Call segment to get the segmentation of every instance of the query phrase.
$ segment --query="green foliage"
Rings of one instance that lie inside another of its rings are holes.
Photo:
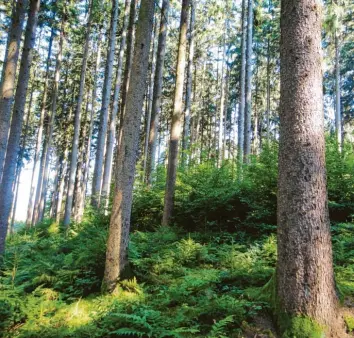
[[[288,320],[287,324],[287,328],[283,335],[283,338],[321,338],[325,337],[324,328],[317,323],[311,319],[306,317],[295,317]]]
[[[346,325],[347,325],[347,328],[349,332],[353,332],[354,330],[354,317],[347,315],[344,316],[344,317]]]

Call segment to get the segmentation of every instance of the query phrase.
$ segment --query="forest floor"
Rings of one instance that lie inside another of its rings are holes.
[[[101,295],[100,287],[104,266],[106,224],[98,222],[87,222],[73,227],[68,235],[63,234],[60,227],[48,221],[30,232],[22,231],[9,239],[3,268],[0,274],[0,336],[7,337],[189,337],[244,337],[248,338],[277,337],[271,316],[270,287],[276,260],[276,238],[274,234],[264,235],[258,238],[250,237],[242,233],[186,233],[176,228],[160,228],[153,232],[133,232],[130,247],[131,277],[121,282],[114,295]],[[352,308],[354,300],[354,224],[333,225],[336,279],[341,302]],[[354,318],[351,312],[345,312],[348,331],[354,331]]]

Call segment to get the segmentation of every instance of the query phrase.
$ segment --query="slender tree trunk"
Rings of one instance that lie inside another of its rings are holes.
[[[118,157],[115,195],[114,199],[107,246],[105,271],[103,285],[103,289],[112,292],[115,288],[119,278],[123,270],[127,264],[127,251],[129,239],[132,196],[137,154],[139,141],[139,131],[142,111],[147,82],[149,54],[153,24],[155,2],[148,0],[142,0],[140,8],[132,70],[131,82],[129,86],[126,104],[126,112],[123,124],[121,127],[122,133],[122,138],[119,147],[122,151],[118,151]]]
[[[22,54],[21,65],[19,73],[19,77],[22,81],[18,81],[16,92],[13,114],[12,118],[8,144],[3,174],[3,179],[0,188],[0,254],[4,253],[5,245],[5,241],[12,204],[13,198],[13,189],[12,189],[15,177],[17,160],[19,152],[22,127],[25,108],[27,90],[29,81],[33,55],[32,51],[35,43],[36,32],[38,17],[38,13],[40,4],[40,0],[31,0],[30,2],[29,15],[26,29],[24,45]]]
[[[151,186],[152,180],[152,173],[154,169],[155,165],[156,158],[157,138],[158,131],[159,119],[161,108],[161,103],[163,79],[164,63],[166,47],[166,43],[168,28],[168,22],[170,2],[169,0],[163,0],[161,12],[161,16],[159,32],[158,45],[155,76],[154,83],[152,107],[149,135],[148,155],[146,176],[146,180]]]
[[[225,60],[226,44],[225,37],[226,33],[224,33],[223,46],[222,62],[221,79],[221,93],[220,100],[219,119],[219,123],[218,144],[218,164],[219,166],[222,162],[223,158],[223,141],[225,136],[224,133],[224,117],[226,121],[225,112],[225,94],[226,90],[225,88],[226,84],[226,80],[224,78]]]
[[[57,200],[55,212],[55,221],[59,223],[62,217],[62,208],[64,193],[65,184],[67,176],[68,168],[68,159],[69,153],[68,149],[66,149],[64,155],[63,163],[61,173],[60,182],[58,186],[59,187]]]
[[[119,100],[121,88],[124,53],[126,47],[127,41],[127,32],[129,21],[129,15],[131,0],[126,0],[125,5],[123,24],[118,61],[115,83],[114,93],[108,132],[106,149],[106,153],[104,167],[104,171],[102,189],[102,195],[106,201],[106,207],[108,206],[108,202],[110,191],[112,172],[113,162],[113,158],[114,146],[116,138],[116,133],[117,117],[119,105]]]
[[[119,7],[118,0],[112,0],[111,24],[110,25],[109,39],[107,59],[105,73],[105,78],[103,87],[102,102],[100,117],[99,129],[96,152],[95,164],[92,189],[92,205],[97,208],[100,204],[102,180],[104,165],[104,151],[107,134],[107,130],[109,111],[109,106],[111,95],[115,49],[116,43],[116,35],[118,20],[118,12]]]
[[[82,105],[84,93],[87,64],[89,49],[90,35],[91,31],[92,19],[92,0],[91,0],[89,5],[90,7],[89,11],[85,42],[83,54],[82,68],[80,77],[80,81],[79,94],[77,99],[77,103],[75,115],[74,128],[74,134],[72,144],[71,156],[70,161],[70,166],[68,186],[66,202],[65,209],[64,222],[63,222],[66,227],[69,227],[71,219],[72,210],[73,202],[73,197],[77,165],[78,151],[79,137],[81,118]]]
[[[253,36],[253,0],[248,0],[248,4],[247,35],[247,42],[246,71],[246,91],[245,98],[246,96],[245,109],[245,125],[244,150],[244,161],[249,163],[249,156],[251,153],[251,145],[252,125],[251,121],[252,117],[252,56],[253,52],[252,48]]]
[[[194,0],[190,0],[190,14],[189,37],[189,50],[187,72],[186,97],[185,98],[184,123],[184,136],[182,142],[182,147],[183,151],[182,156],[182,163],[185,164],[186,156],[185,152],[190,148],[191,110],[192,95],[193,73],[193,67],[194,53],[195,43],[194,38],[195,34],[194,29],[195,31],[195,5]]]
[[[322,11],[320,2],[316,0],[281,0],[281,39],[280,56],[281,70],[280,133],[278,197],[278,254],[276,288],[276,296],[279,316],[308,316],[323,325],[331,326],[336,316],[337,299],[335,291],[332,255],[332,249],[327,200],[325,159],[324,120],[323,112],[321,35]]]
[[[183,0],[182,5],[179,40],[177,65],[176,70],[176,79],[174,103],[174,107],[172,117],[171,131],[170,135],[169,148],[168,163],[165,194],[163,218],[162,225],[168,225],[172,216],[174,204],[174,197],[178,160],[178,151],[181,135],[183,112],[183,87],[185,74],[186,56],[188,22],[189,0]]]
[[[62,20],[61,32],[60,33],[59,47],[57,56],[55,72],[54,77],[54,82],[52,96],[51,108],[51,112],[49,115],[49,123],[47,127],[40,166],[38,177],[35,204],[33,214],[32,225],[39,223],[37,222],[42,220],[44,213],[47,188],[48,177],[49,173],[50,151],[52,142],[52,138],[54,126],[57,107],[58,92],[59,88],[60,75],[62,60],[63,48],[65,40],[65,23],[66,19],[65,16]]]
[[[156,40],[158,29],[158,22],[157,15],[155,15],[155,19],[153,37],[152,49],[151,54],[152,52],[151,65],[151,70],[148,89],[147,93],[146,126],[145,136],[144,149],[143,172],[143,180],[145,181],[147,167],[148,155],[149,137],[151,126],[152,107],[153,97],[154,77],[156,69],[156,59],[157,45]]]
[[[244,145],[244,136],[245,114],[245,89],[246,83],[245,85],[246,69],[246,45],[247,27],[246,4],[246,0],[242,0],[242,13],[241,17],[242,25],[241,48],[241,61],[240,84],[240,96],[239,105],[238,128],[238,152],[237,154],[239,167],[243,163]]]
[[[11,25],[8,32],[8,37],[6,51],[6,56],[3,67],[2,77],[0,85],[0,182],[1,184],[4,167],[6,153],[8,140],[11,117],[11,111],[13,102],[19,52],[24,20],[28,2],[28,0],[18,0],[14,8]]]
[[[229,77],[230,79],[229,69],[227,69],[226,74],[225,82],[224,97],[225,95],[224,104],[224,111],[223,115],[224,115],[223,135],[223,139],[221,160],[224,160],[225,158],[226,148],[226,144],[227,124],[228,120],[227,116],[229,103]]]
[[[267,42],[267,96],[266,125],[266,134],[267,142],[269,145],[270,137],[270,102],[271,104],[270,97],[271,93],[270,78],[270,38],[268,35]]]
[[[32,223],[33,217],[34,208],[36,203],[36,183],[37,185],[37,189],[41,178],[39,177],[37,181],[35,180],[36,174],[39,175],[39,168],[41,160],[40,154],[42,145],[42,141],[46,109],[47,97],[49,78],[49,72],[50,62],[52,51],[52,46],[55,33],[54,27],[52,27],[50,39],[49,38],[48,52],[46,66],[45,81],[44,85],[42,102],[41,109],[40,119],[38,129],[34,159],[34,164],[32,173],[30,193],[29,201],[27,211],[27,218],[26,222],[27,228],[34,224]]]
[[[336,99],[335,121],[336,127],[336,134],[338,145],[339,150],[341,151],[343,143],[342,130],[341,104],[341,96],[340,81],[341,83],[340,74],[340,59],[339,40],[338,33],[336,33],[335,36],[335,69]]]

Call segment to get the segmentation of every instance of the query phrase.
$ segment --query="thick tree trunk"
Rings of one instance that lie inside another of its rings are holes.
[[[30,2],[29,15],[26,29],[24,45],[22,54],[21,65],[19,73],[19,77],[22,81],[18,81],[16,92],[15,101],[7,150],[3,174],[3,179],[0,188],[0,254],[4,253],[5,245],[5,241],[12,204],[13,198],[13,186],[15,177],[17,160],[19,152],[24,113],[25,107],[27,90],[29,81],[33,55],[32,51],[35,43],[36,31],[38,19],[38,13],[40,4],[40,0],[31,0]]]
[[[72,147],[71,152],[69,177],[67,195],[65,207],[64,224],[67,227],[69,227],[71,219],[72,210],[73,202],[73,197],[75,182],[77,163],[78,154],[79,138],[81,119],[82,104],[84,95],[86,73],[89,48],[90,37],[92,21],[92,7],[93,5],[91,0],[89,5],[90,9],[89,10],[87,26],[85,42],[83,54],[82,68],[80,78],[80,84],[75,115],[74,128],[74,134],[72,142]]]
[[[335,318],[337,299],[335,291],[330,228],[327,202],[325,156],[324,123],[323,109],[321,55],[321,3],[316,0],[282,0],[281,17],[281,45],[280,50],[281,76],[280,124],[279,174],[278,190],[278,254],[276,288],[279,316],[309,316],[321,324],[331,326]]]
[[[193,68],[194,54],[195,43],[194,39],[195,35],[195,5],[194,0],[190,0],[190,14],[189,37],[189,50],[187,71],[187,75],[186,94],[185,99],[184,122],[184,133],[182,143],[183,155],[182,153],[183,159],[182,161],[184,165],[186,158],[185,152],[190,148],[191,110],[192,96],[193,72]]]
[[[129,15],[131,0],[126,0],[125,5],[123,24],[120,46],[115,83],[114,93],[108,132],[107,140],[106,151],[102,189],[102,197],[104,197],[106,202],[106,208],[108,205],[108,200],[110,192],[113,162],[113,158],[114,146],[116,138],[116,133],[117,117],[119,105],[119,101],[122,79],[122,75],[124,56],[124,52],[126,47],[127,37],[127,32],[129,21]]]
[[[249,163],[249,156],[251,153],[251,144],[252,126],[251,122],[252,114],[252,58],[253,50],[252,52],[253,32],[253,0],[248,0],[248,4],[247,34],[247,42],[246,71],[246,91],[245,98],[246,96],[245,107],[245,125],[244,150],[244,161]]]
[[[121,127],[122,133],[122,137],[118,152],[118,157],[115,194],[110,225],[106,256],[106,262],[103,285],[103,289],[109,291],[114,291],[120,275],[127,263],[127,251],[129,239],[132,196],[137,154],[139,141],[139,131],[145,91],[146,91],[149,57],[149,53],[152,33],[155,2],[148,0],[142,0],[140,8],[138,24],[136,34],[136,39],[132,69],[132,74],[127,97],[126,106],[126,112],[123,124]]]
[[[45,81],[44,85],[42,102],[40,118],[37,135],[36,145],[34,157],[34,164],[32,173],[30,193],[29,201],[27,211],[27,218],[26,223],[27,227],[32,227],[33,223],[32,224],[34,209],[36,202],[36,187],[43,180],[39,175],[39,169],[41,161],[41,157],[40,155],[42,144],[43,131],[44,127],[44,122],[46,111],[47,96],[48,90],[50,61],[52,52],[52,46],[55,33],[54,27],[52,27],[51,34],[49,41],[47,58],[46,65]],[[37,183],[35,178],[37,174],[38,176]]]
[[[242,12],[241,19],[242,23],[241,50],[241,60],[240,83],[240,96],[239,103],[238,126],[238,150],[237,154],[239,167],[243,163],[244,147],[244,136],[245,114],[245,88],[246,66],[246,45],[247,27],[246,4],[246,0],[242,0]]]
[[[174,104],[169,145],[168,166],[167,171],[163,218],[162,223],[164,225],[168,225],[172,216],[174,204],[174,197],[178,159],[178,153],[179,143],[181,136],[183,112],[183,89],[185,73],[186,57],[187,34],[188,26],[188,16],[190,0],[183,0],[182,5],[179,40],[177,65],[176,70],[176,79]]]
[[[163,0],[161,12],[161,16],[159,32],[158,45],[155,76],[154,83],[152,107],[149,136],[148,155],[146,175],[146,180],[150,185],[152,182],[152,173],[155,166],[157,142],[157,138],[159,121],[159,117],[161,109],[161,103],[163,79],[164,63],[166,47],[166,43],[168,28],[168,21],[170,2],[169,0]]]
[[[0,182],[1,184],[3,172],[6,153],[8,140],[11,117],[11,112],[14,95],[17,67],[21,38],[23,30],[23,26],[28,0],[18,0],[13,11],[12,21],[8,33],[8,38],[6,50],[6,56],[3,67],[2,77],[0,85]]]
[[[92,203],[95,208],[99,207],[100,203],[102,180],[104,165],[104,152],[107,135],[107,131],[109,111],[109,107],[111,96],[114,57],[115,53],[116,40],[116,36],[118,20],[119,7],[118,0],[112,0],[111,22],[110,26],[108,50],[105,73],[105,78],[103,87],[102,104],[100,115],[98,138],[97,142],[95,164],[92,189]]]

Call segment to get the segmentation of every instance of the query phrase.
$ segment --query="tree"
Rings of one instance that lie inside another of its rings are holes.
[[[13,15],[8,33],[8,38],[6,50],[6,58],[4,63],[2,77],[0,85],[0,183],[1,183],[5,158],[8,139],[8,135],[11,117],[11,110],[13,101],[18,59],[19,55],[21,37],[23,30],[23,26],[28,0],[18,0],[13,11]]]
[[[154,82],[153,95],[151,119],[150,123],[149,138],[148,153],[146,177],[146,181],[151,185],[152,176],[152,172],[154,168],[155,162],[157,143],[157,139],[159,119],[161,108],[162,85],[163,79],[164,63],[166,48],[166,43],[168,28],[168,20],[170,3],[169,0],[163,0],[161,12],[161,16],[159,32],[157,56],[156,61],[156,66]]]
[[[104,152],[107,135],[107,130],[109,110],[109,106],[111,95],[113,72],[113,66],[115,51],[117,26],[118,22],[118,0],[112,0],[111,25],[110,23],[109,39],[108,50],[105,74],[105,80],[103,88],[102,105],[100,115],[100,120],[97,144],[95,164],[93,180],[92,199],[94,206],[98,207],[100,203],[101,190],[102,186],[102,180],[104,165]]]
[[[188,22],[189,0],[183,0],[182,5],[178,50],[178,57],[176,71],[176,81],[175,88],[174,105],[172,117],[170,138],[166,184],[164,203],[164,208],[162,224],[164,225],[168,225],[172,216],[174,204],[174,196],[178,159],[178,151],[182,128],[183,106],[183,89],[185,73],[186,57],[187,34],[188,26]]]
[[[280,112],[280,135],[278,197],[278,256],[276,280],[276,298],[278,305],[278,316],[308,316],[323,325],[331,326],[336,317],[337,298],[335,292],[330,228],[327,203],[326,178],[324,148],[324,133],[321,59],[321,8],[318,1],[312,0],[282,0],[281,25],[281,89]]]
[[[30,5],[28,19],[26,29],[24,45],[21,60],[21,64],[19,74],[20,81],[18,81],[16,92],[14,108],[13,113],[5,162],[2,182],[0,186],[0,194],[1,198],[0,203],[0,255],[5,251],[5,241],[13,199],[13,186],[15,179],[16,166],[19,153],[22,127],[28,86],[31,70],[33,54],[32,52],[35,42],[39,8],[40,6],[40,0],[30,0]]]
[[[129,239],[130,225],[130,218],[132,203],[132,196],[137,154],[139,139],[139,131],[145,92],[146,90],[150,47],[153,24],[155,2],[148,0],[142,0],[140,8],[132,68],[131,80],[127,94],[126,109],[123,125],[121,126],[122,134],[121,143],[119,144],[115,191],[112,212],[110,221],[109,234],[107,245],[105,271],[103,285],[103,289],[110,292],[114,291],[119,278],[127,264],[127,252]]]
[[[93,5],[93,0],[91,0],[89,4],[89,10],[85,41],[80,79],[80,83],[79,92],[77,100],[77,104],[75,113],[74,130],[74,136],[72,142],[68,185],[66,202],[65,206],[64,225],[68,227],[70,223],[73,203],[73,197],[77,165],[78,152],[81,117],[82,105],[83,101],[86,75],[88,54],[92,21]]]

